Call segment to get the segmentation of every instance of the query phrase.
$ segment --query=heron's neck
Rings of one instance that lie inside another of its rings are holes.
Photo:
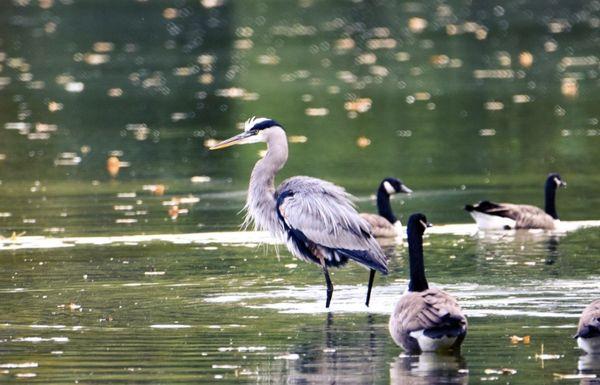
[[[555,203],[556,189],[556,185],[554,180],[547,180],[545,187],[545,212],[553,218],[558,219]]]
[[[390,202],[390,197],[385,188],[383,184],[381,184],[377,192],[377,204],[379,215],[385,218],[393,225],[397,220],[397,219],[392,210]]]
[[[407,231],[408,235],[409,252],[410,274],[410,280],[408,290],[414,292],[419,292],[427,290],[429,287],[425,276],[424,263],[422,234],[419,233],[408,227]]]
[[[274,178],[277,173],[286,163],[288,154],[287,140],[284,133],[282,138],[272,138],[267,142],[268,148],[265,157],[257,162],[252,172],[250,179],[247,201],[247,206],[249,214],[258,229],[263,230],[267,230],[273,233],[278,230],[274,227],[278,222],[276,212],[276,204]]]

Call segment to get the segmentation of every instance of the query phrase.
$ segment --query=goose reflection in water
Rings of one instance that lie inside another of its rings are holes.
[[[429,352],[416,355],[401,355],[394,360],[390,366],[390,385],[419,385],[442,384],[469,384],[469,379],[466,361],[458,354],[444,354]]]
[[[559,247],[561,238],[567,235],[566,233],[549,232],[540,230],[515,230],[500,232],[479,232],[475,235],[477,244],[476,251],[480,265],[493,264],[494,260],[498,262],[502,268],[508,263],[512,262],[519,263],[538,263],[541,259],[545,265],[550,266],[555,264],[561,255]],[[550,270],[548,274],[559,274]]]
[[[579,374],[588,375],[595,375],[597,378],[582,378],[579,385],[595,385],[600,384],[600,354],[584,354],[580,356],[578,361],[577,366]]]

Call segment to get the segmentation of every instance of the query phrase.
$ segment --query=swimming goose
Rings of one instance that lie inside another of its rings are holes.
[[[579,322],[577,334],[573,337],[577,339],[578,346],[583,350],[591,354],[600,354],[600,299],[596,299],[583,310]]]
[[[556,191],[558,187],[566,187],[566,184],[557,173],[550,173],[545,184],[545,206],[544,210],[534,206],[517,204],[503,203],[496,203],[488,201],[482,201],[474,205],[466,205],[464,210],[468,211],[475,220],[479,229],[546,229],[550,230],[554,229],[558,216],[556,211],[555,202]]]
[[[455,298],[449,294],[437,288],[429,288],[425,275],[423,255],[423,244],[422,237],[426,228],[430,226],[424,214],[412,214],[409,219],[407,225],[407,230],[409,249],[410,273],[410,279],[407,291],[402,295],[397,303],[389,321],[389,331],[394,341],[405,350],[411,352],[422,352],[444,350],[458,350],[466,335],[467,329],[467,320]]]
[[[377,205],[379,214],[363,213],[359,214],[371,225],[373,235],[377,238],[394,238],[403,234],[401,222],[393,213],[390,202],[390,195],[398,193],[412,193],[412,190],[410,189],[399,180],[395,178],[385,178],[380,184],[377,193]]]

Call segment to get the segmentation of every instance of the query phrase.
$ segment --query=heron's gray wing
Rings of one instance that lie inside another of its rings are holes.
[[[600,299],[596,299],[589,305],[585,308],[581,315],[578,326],[576,337],[588,338],[593,337],[600,336]]]
[[[376,214],[366,213],[360,213],[360,216],[364,219],[370,224],[372,231],[373,236],[376,238],[394,238],[398,235],[396,229],[388,220],[381,216]]]
[[[372,235],[370,225],[358,214],[349,198],[351,196],[341,188],[331,183],[319,179],[301,176],[288,179],[281,184],[277,191],[278,201],[277,208],[279,216],[287,228],[295,231],[311,243],[337,252],[360,263],[383,273],[387,273],[387,259]]]

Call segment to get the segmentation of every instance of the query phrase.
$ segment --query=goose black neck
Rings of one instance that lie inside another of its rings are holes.
[[[379,215],[385,218],[393,225],[397,220],[397,219],[392,210],[390,202],[390,198],[389,194],[382,183],[379,187],[377,194],[377,204]]]
[[[553,218],[558,219],[555,203],[556,189],[557,189],[556,182],[552,179],[547,179],[545,187],[545,212]]]
[[[409,247],[410,278],[408,290],[412,292],[419,292],[427,290],[429,287],[425,275],[423,251],[423,244],[422,233],[416,229],[409,227],[407,229],[407,235]]]

